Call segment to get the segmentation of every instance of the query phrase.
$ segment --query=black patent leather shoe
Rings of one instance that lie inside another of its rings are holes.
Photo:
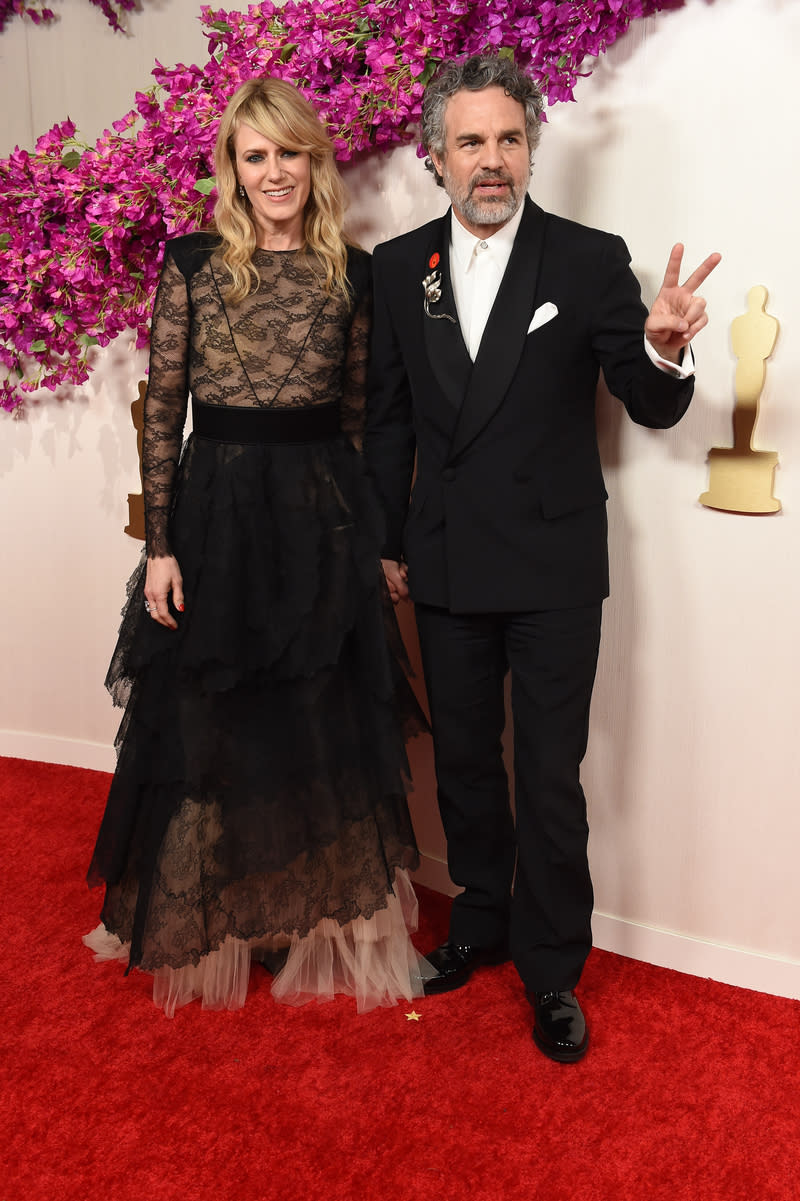
[[[533,1007],[535,1017],[532,1035],[537,1047],[546,1055],[557,1062],[566,1063],[578,1062],[588,1050],[589,1037],[585,1019],[579,1004],[571,990],[527,993]]]
[[[424,988],[425,995],[435,995],[454,990],[464,985],[475,970],[479,967],[497,965],[508,961],[510,954],[506,944],[489,948],[446,942],[426,956],[427,961],[438,972],[437,976],[425,981]]]

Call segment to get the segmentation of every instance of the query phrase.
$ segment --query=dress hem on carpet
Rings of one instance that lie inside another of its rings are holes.
[[[425,980],[437,974],[411,944],[410,931],[417,930],[418,902],[407,872],[399,868],[385,906],[368,919],[358,917],[342,926],[326,917],[306,936],[293,935],[288,947],[288,958],[272,981],[271,993],[278,1002],[298,1006],[313,1000],[330,1002],[337,994],[355,997],[358,1014],[422,996]],[[199,963],[178,968],[164,967],[154,970],[153,1001],[171,1018],[179,1007],[199,998],[204,1009],[239,1009],[246,1003],[252,959],[286,947],[286,939],[258,939],[247,941],[229,936],[220,948],[203,956]],[[130,944],[124,943],[101,924],[82,938],[97,962],[128,961]]]

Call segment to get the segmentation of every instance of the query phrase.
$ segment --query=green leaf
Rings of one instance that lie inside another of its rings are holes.
[[[41,353],[47,351],[47,343],[41,339],[36,339],[31,345],[31,353]]]
[[[498,57],[506,58],[512,61],[514,60],[514,52],[512,48],[508,47],[501,47],[498,51]]]
[[[293,43],[287,43],[282,49],[278,60],[282,63],[286,63],[297,48],[297,45]]]
[[[421,85],[425,86],[431,79],[438,67],[440,60],[434,59],[430,59],[419,76],[418,81]]]
[[[103,238],[108,229],[106,226],[95,223],[89,226],[89,238],[95,243],[102,241]]]
[[[7,232],[2,232],[4,233],[0,233],[0,250],[6,249],[10,243],[11,239],[11,235]]]
[[[230,25],[222,21],[215,21],[210,24],[210,28],[222,33],[228,33],[232,32]]]
[[[57,310],[52,313],[54,322],[60,327],[64,325],[66,320],[66,316],[61,310]]]
[[[73,149],[63,154],[61,160],[62,166],[69,170],[73,170],[80,163],[82,156],[78,150]]]
[[[85,334],[81,334],[77,340],[87,348],[89,348],[98,345],[98,340],[93,336]]]
[[[203,178],[196,181],[194,185],[194,189],[204,195],[209,195],[216,187],[216,179],[213,175],[212,177]]]

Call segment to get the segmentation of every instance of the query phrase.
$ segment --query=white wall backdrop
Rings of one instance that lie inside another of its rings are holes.
[[[699,371],[695,402],[678,429],[659,434],[632,426],[616,402],[601,396],[599,416],[610,501],[612,580],[584,779],[590,802],[597,944],[652,961],[767,991],[800,997],[800,877],[796,864],[800,833],[797,676],[800,665],[800,566],[797,553],[800,506],[800,321],[795,224],[800,178],[794,146],[800,6],[792,0],[690,0],[683,9],[637,23],[577,91],[578,104],[552,109],[534,171],[532,193],[545,208],[625,235],[648,301],[656,292],[672,241],[685,240],[689,266],[718,249],[724,261],[704,287],[712,320],[696,344]],[[128,492],[139,491],[135,439],[129,412],[145,360],[122,338],[102,356],[100,368],[77,397],[37,397],[19,419],[0,418],[0,526],[4,565],[0,630],[0,753],[110,769],[117,718],[101,686],[129,576],[140,550],[125,534]],[[69,114],[89,141],[129,107],[135,90],[146,87],[152,62],[194,62],[206,57],[193,0],[147,0],[129,19],[130,38],[115,37],[85,0],[55,0],[62,21],[50,30],[14,20],[0,39],[0,155],[23,145]],[[784,512],[774,517],[747,517],[705,510],[696,499],[708,484],[706,457],[709,447],[730,445],[734,366],[728,330],[753,284],[764,284],[782,329],[768,370],[755,442],[781,456],[775,484]],[[347,169],[354,230],[367,247],[442,212],[443,200],[409,147]],[[425,862],[422,879],[447,887],[427,743],[416,747],[415,819]]]

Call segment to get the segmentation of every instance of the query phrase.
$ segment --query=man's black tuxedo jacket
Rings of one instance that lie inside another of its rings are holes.
[[[388,526],[384,557],[407,560],[412,599],[463,613],[571,608],[599,603],[608,593],[606,497],[596,437],[595,398],[599,367],[635,422],[657,429],[674,425],[688,408],[693,385],[658,370],[648,359],[643,344],[644,307],[623,239],[547,214],[527,198],[512,253],[473,366],[458,324],[437,315],[457,316],[449,269],[450,214],[374,249],[375,308],[366,443],[367,460],[385,504]],[[425,313],[422,281],[433,269],[441,273],[441,298]],[[559,315],[528,334],[535,309],[549,301],[556,305]],[[415,451],[417,474],[409,507]]]

